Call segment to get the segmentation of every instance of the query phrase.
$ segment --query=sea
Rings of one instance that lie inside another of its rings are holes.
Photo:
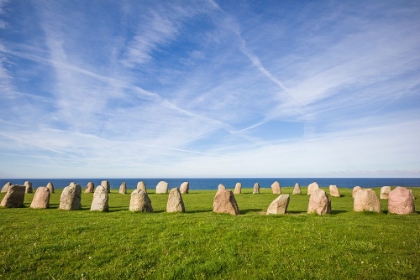
[[[297,183],[301,186],[306,186],[313,182],[317,182],[320,187],[327,187],[330,185],[335,185],[339,188],[353,188],[357,186],[364,188],[372,188],[388,186],[420,187],[420,178],[69,178],[51,179],[47,178],[41,179],[34,179],[27,178],[23,179],[0,179],[0,187],[9,182],[16,184],[22,184],[26,181],[32,182],[33,187],[46,186],[48,182],[52,182],[55,189],[62,189],[67,186],[72,182],[79,184],[84,189],[88,182],[93,182],[95,186],[100,185],[102,180],[109,180],[112,189],[118,189],[122,182],[126,182],[127,189],[135,189],[139,181],[143,181],[147,188],[153,188],[157,185],[159,181],[166,181],[170,188],[179,187],[184,182],[189,182],[189,186],[190,190],[217,190],[219,184],[223,184],[227,189],[233,189],[236,183],[240,182],[243,188],[252,188],[257,181],[261,188],[270,188],[273,181],[278,181],[282,187],[292,187]]]

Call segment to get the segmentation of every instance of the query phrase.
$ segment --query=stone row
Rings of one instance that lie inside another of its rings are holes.
[[[388,199],[388,212],[396,214],[409,214],[415,212],[414,197],[411,190],[402,187],[398,187],[393,190],[388,186],[381,188],[381,198]],[[372,189],[363,189],[359,186],[355,186],[353,190],[352,195],[354,199],[353,211],[358,212],[366,211],[379,213],[381,209],[379,198]],[[313,183],[308,186],[308,193],[310,196],[307,212],[321,215],[331,213],[331,201],[325,191],[319,188],[318,184]],[[218,189],[213,202],[213,211],[217,213],[226,213],[234,215],[239,215],[239,209],[232,191],[227,190],[223,184],[219,184]],[[61,193],[59,209],[66,210],[77,210],[81,209],[81,189],[80,185],[72,182],[69,186],[65,187]],[[147,194],[144,182],[139,182],[136,190],[131,193],[129,210],[136,212],[154,212],[151,201]],[[4,207],[22,207],[28,184],[24,185],[7,185],[7,192],[0,205]],[[110,193],[110,185],[108,181],[102,181],[101,185],[98,186],[94,192],[93,198],[91,206],[91,211],[108,211],[108,193]],[[184,182],[179,189],[174,187],[169,193],[166,212],[186,212],[182,198],[181,193],[188,193],[188,182]],[[52,185],[46,187],[42,186],[36,189],[30,208],[48,208]],[[290,200],[290,194],[280,194],[269,206],[267,210],[267,214],[285,214]],[[156,187],[156,194],[166,194],[168,190],[168,183],[164,181],[160,181]],[[120,193],[126,193],[126,183],[120,185]],[[253,193],[259,193],[259,186],[257,182],[254,187]],[[87,186],[86,190],[94,186],[90,181]],[[279,184],[275,182],[273,185],[279,189]],[[334,192],[334,188],[330,187],[330,194]]]

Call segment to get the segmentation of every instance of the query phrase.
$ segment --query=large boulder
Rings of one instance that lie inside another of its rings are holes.
[[[46,187],[50,190],[50,194],[52,193],[56,193],[55,192],[54,186],[52,182],[49,182]]]
[[[389,192],[388,197],[388,211],[389,213],[398,214],[410,214],[415,212],[415,205],[414,198],[411,191],[409,189],[402,187],[396,187],[395,189]]]
[[[93,182],[88,182],[86,186],[85,193],[94,193],[95,189],[94,184]]]
[[[139,190],[135,189],[131,194],[131,196],[129,210],[135,212],[153,212],[152,204],[150,199],[146,192],[142,191],[144,190]]]
[[[292,194],[294,195],[298,195],[302,194],[302,192],[299,184],[297,183],[296,183],[293,190]]]
[[[221,190],[218,190],[214,198],[213,207],[213,212],[218,213],[227,213],[233,215],[239,215],[239,209],[237,203],[233,194],[232,191],[220,189]]]
[[[391,191],[391,187],[389,186],[384,186],[381,188],[380,195],[380,199],[387,200],[388,198],[389,191],[390,193]]]
[[[340,197],[340,194],[338,189],[336,185],[330,185],[329,188],[330,195],[334,197]]]
[[[259,194],[260,192],[260,186],[258,182],[254,184],[253,190],[253,194]]]
[[[311,194],[308,205],[308,213],[315,213],[319,215],[321,215],[331,213],[331,202],[329,198],[324,190],[317,188],[319,189],[314,189]]]
[[[122,194],[126,194],[127,192],[126,182],[122,182],[119,188],[119,193]]]
[[[168,183],[165,181],[161,181],[157,184],[156,189],[156,194],[166,194],[168,191]]]
[[[136,190],[141,190],[145,192],[146,194],[147,192],[147,191],[145,183],[143,181],[139,181],[137,184]]]
[[[9,187],[12,185],[11,182],[7,182],[6,185],[5,183],[1,190],[1,193],[7,193]]]
[[[354,200],[354,211],[357,212],[361,212],[365,211],[370,212],[375,212],[379,213],[381,212],[381,208],[380,201],[376,193],[371,189],[360,189],[355,193]]]
[[[356,193],[360,190],[361,190],[363,189],[359,186],[355,186],[352,191],[352,198],[354,198]]]
[[[49,188],[43,186],[39,186],[35,192],[32,202],[30,206],[31,208],[40,209],[44,209],[49,208],[50,193],[51,193]]]
[[[101,183],[101,184],[105,189],[106,187],[107,192],[110,193],[111,185],[110,187],[110,182],[106,180],[103,180]]]
[[[242,185],[239,181],[238,183],[236,183],[234,190],[234,194],[241,194]]]
[[[180,186],[180,193],[183,194],[188,194],[189,192],[189,182],[183,182]]]
[[[25,189],[25,193],[33,193],[32,183],[29,181],[25,181],[24,183]]]
[[[169,193],[166,209],[167,212],[185,212],[185,209],[181,194],[178,188],[173,188]]]
[[[318,189],[319,189],[319,185],[315,182],[314,182],[310,184],[309,183],[307,190],[307,195],[311,195],[313,191],[314,191]]]
[[[267,215],[272,214],[285,214],[287,211],[288,203],[289,205],[290,195],[288,194],[282,194],[273,201],[269,206],[267,210]]]
[[[109,210],[108,201],[108,190],[103,186],[101,185],[97,187],[94,193],[93,198],[91,205],[91,211],[97,211],[104,212]]]
[[[80,185],[73,182],[70,185],[64,188],[61,195],[59,209],[66,210],[79,210],[82,208],[81,203],[81,187]]]
[[[226,188],[223,184],[219,184],[218,187],[218,191],[222,190],[226,190]]]
[[[26,186],[22,185],[11,185],[8,189],[7,193],[6,194],[3,198],[0,205],[1,206],[9,208],[14,208],[23,207],[24,205],[24,198],[25,194]]]
[[[275,194],[281,194],[281,187],[279,182],[277,181],[276,181],[271,185],[272,193]]]

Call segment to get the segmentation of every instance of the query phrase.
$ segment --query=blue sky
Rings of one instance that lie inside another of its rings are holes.
[[[0,0],[0,178],[66,177],[320,177],[420,177],[420,1],[90,1]]]

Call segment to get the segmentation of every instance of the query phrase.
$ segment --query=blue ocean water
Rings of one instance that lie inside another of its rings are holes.
[[[62,179],[29,179],[0,179],[0,187],[9,181],[13,184],[23,184],[25,180],[32,182],[34,188],[41,186],[46,186],[48,182],[53,182],[55,189],[61,189],[67,186],[72,182],[76,182],[85,188],[88,182],[93,182],[96,186],[100,184],[102,180],[109,180],[112,189],[118,189],[123,180],[127,185],[127,189],[135,189],[138,181],[143,181],[147,188],[155,188],[159,181],[163,180],[169,183],[169,188],[179,187],[182,182],[189,181],[190,190],[217,190],[218,184],[224,184],[226,188],[233,189],[236,183],[240,182],[244,188],[252,188],[257,181],[262,188],[269,188],[274,181],[278,181],[282,187],[293,187],[297,182],[302,186],[306,186],[313,182],[317,182],[320,187],[327,187],[332,184],[340,188],[352,188],[355,186],[360,186],[363,188],[370,188],[386,186],[420,187],[420,178],[140,178],[130,179],[124,178],[100,179],[102,178],[90,179],[83,178],[75,179],[70,178]]]

